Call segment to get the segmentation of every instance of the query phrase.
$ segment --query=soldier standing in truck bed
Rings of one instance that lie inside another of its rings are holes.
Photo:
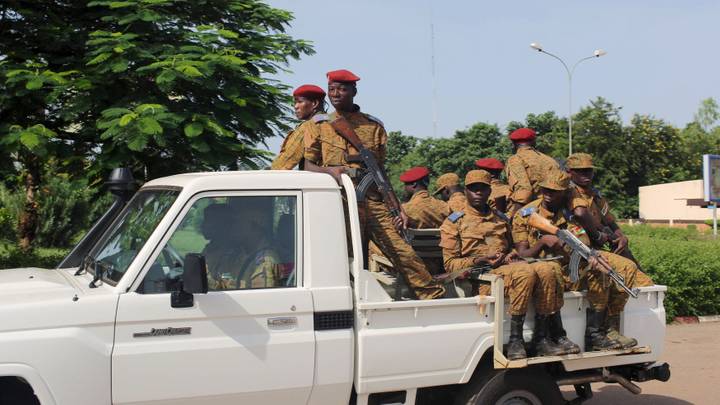
[[[365,227],[367,237],[378,245],[387,258],[393,263],[393,267],[406,277],[416,296],[421,299],[430,299],[442,297],[445,292],[444,288],[434,280],[422,260],[413,249],[400,235],[396,229],[407,226],[407,215],[401,211],[401,218],[393,218],[380,193],[371,189],[366,196],[366,200],[358,209],[366,213],[361,216],[361,227]],[[361,79],[347,69],[328,72],[328,95],[335,111],[324,118],[329,122],[341,116],[347,120],[365,147],[373,153],[379,165],[384,166],[386,151],[387,134],[380,120],[360,111],[360,107],[352,102],[357,93],[356,82]],[[306,133],[304,137],[306,170],[328,173],[340,183],[340,176],[352,169],[363,168],[362,162],[352,157],[360,153],[347,140],[337,133],[331,125],[327,124],[322,126],[319,134]]]
[[[445,173],[436,179],[436,190],[433,194],[439,194],[443,200],[447,202],[449,210],[449,214],[456,211],[462,211],[464,208],[467,201],[465,195],[463,188],[459,184],[459,176],[454,173]]]
[[[559,165],[554,159],[536,150],[535,147],[536,132],[529,128],[521,128],[512,132],[509,137],[512,142],[515,153],[507,160],[506,171],[510,191],[508,213],[511,218],[518,209],[537,198],[539,191],[539,184],[551,170],[559,170]]]
[[[410,197],[402,206],[409,218],[409,227],[419,229],[438,228],[442,223],[449,213],[447,203],[432,197],[427,190],[429,183],[429,170],[425,167],[414,167],[404,172],[399,178],[404,183],[405,191]]]
[[[477,168],[488,171],[493,176],[492,185],[492,192],[489,199],[489,203],[492,208],[504,213],[507,211],[507,201],[511,193],[509,186],[502,181],[501,182],[500,176],[505,166],[502,162],[494,158],[484,158],[476,160],[475,165]]]
[[[276,170],[290,170],[299,165],[302,168],[304,150],[303,139],[303,133],[306,131],[318,132],[317,123],[311,118],[325,113],[325,91],[321,88],[314,85],[306,84],[299,87],[293,92],[294,102],[294,109],[297,119],[302,121],[298,126],[287,135],[276,158],[272,161],[271,169]]]
[[[536,312],[544,314],[559,310],[557,303],[558,294],[556,287],[559,283],[554,268],[546,263],[527,263],[523,261],[517,261],[517,255],[511,252],[507,223],[490,208],[487,201],[491,191],[491,175],[483,170],[472,170],[465,177],[465,190],[467,201],[465,208],[450,215],[441,226],[441,243],[446,272],[454,272],[480,265],[487,264],[493,268],[490,273],[502,276],[504,280],[505,295],[509,296],[511,321],[510,336],[507,351],[508,359],[513,360],[526,357],[523,336],[523,325],[530,300],[534,298]],[[543,328],[537,328],[533,339],[538,356],[561,354],[560,350],[545,337]],[[480,294],[486,295],[487,289]]]

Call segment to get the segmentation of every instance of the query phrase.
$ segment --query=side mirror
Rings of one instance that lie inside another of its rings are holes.
[[[182,280],[178,285],[178,289],[171,293],[171,307],[178,308],[192,307],[194,302],[193,295],[197,293],[205,295],[208,291],[207,268],[205,258],[202,254],[194,253],[190,253],[185,256],[182,276]]]

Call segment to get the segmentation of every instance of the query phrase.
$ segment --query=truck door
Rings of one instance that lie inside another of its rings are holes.
[[[120,296],[116,322],[116,334],[112,359],[112,396],[114,404],[172,403],[177,404],[265,403],[306,404],[313,383],[315,348],[312,294],[300,285],[301,241],[301,194],[290,192],[260,193],[236,193],[200,194],[190,201],[159,245],[130,292]],[[187,253],[199,253],[205,256],[208,269],[208,294],[195,294],[192,307],[178,308],[171,306],[170,292],[176,288],[182,273],[183,259]]]

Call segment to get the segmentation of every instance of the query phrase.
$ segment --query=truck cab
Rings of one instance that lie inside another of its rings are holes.
[[[186,173],[147,182],[124,207],[78,266],[51,270],[33,268],[0,270],[0,403],[57,404],[204,404],[248,403],[309,404],[427,403],[502,404],[524,392],[543,403],[560,403],[558,384],[576,385],[580,395],[594,381],[617,382],[633,389],[633,381],[668,378],[667,365],[659,364],[665,329],[664,286],[644,287],[639,299],[630,301],[623,316],[623,332],[638,338],[640,350],[601,352],[509,362],[501,353],[508,329],[501,278],[482,276],[492,287],[492,296],[419,301],[398,299],[388,294],[377,276],[356,252],[363,251],[352,181],[344,175],[342,188],[328,175],[294,171]],[[566,293],[563,315],[570,339],[581,343],[586,303],[582,293]],[[349,213],[350,239],[346,238],[345,209]]]

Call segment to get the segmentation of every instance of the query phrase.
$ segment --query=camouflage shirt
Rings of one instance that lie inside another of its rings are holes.
[[[360,112],[359,107],[355,106],[357,111],[351,112],[334,112],[326,116],[326,120],[318,126],[320,130],[314,134],[305,133],[304,138],[304,159],[319,166],[345,166],[355,168],[359,168],[363,166],[361,162],[348,162],[347,157],[360,153],[332,128],[329,123],[337,117],[341,116],[346,118],[365,147],[374,153],[379,165],[383,166],[386,155],[387,134],[381,122],[368,114]]]
[[[414,228],[424,229],[431,228],[438,228],[442,223],[448,214],[448,204],[431,196],[427,190],[422,190],[413,194],[410,200],[402,205],[403,209],[410,219],[410,226]]]
[[[506,253],[510,250],[507,232],[507,224],[490,210],[486,214],[482,214],[467,203],[462,211],[454,212],[444,221],[440,229],[441,233],[440,247],[442,247],[444,263],[446,272],[452,272],[472,267],[475,257],[494,255],[500,253]]]
[[[506,167],[506,171],[510,193],[509,199],[513,202],[522,204],[526,204],[532,201],[539,193],[539,184],[544,180],[544,176],[553,170],[559,170],[559,165],[555,160],[544,154],[529,146],[519,146],[515,154],[508,159]]]
[[[449,198],[448,202],[447,202],[449,210],[449,214],[453,212],[459,211],[463,210],[466,204],[467,200],[465,194],[462,192],[454,192]]]

